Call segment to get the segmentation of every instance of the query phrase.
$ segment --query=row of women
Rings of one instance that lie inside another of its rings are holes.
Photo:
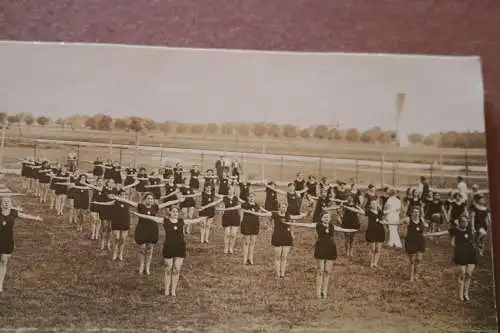
[[[284,277],[287,264],[287,258],[293,243],[293,230],[300,228],[315,228],[317,234],[314,255],[318,263],[317,286],[317,297],[327,297],[328,281],[334,262],[337,258],[337,250],[333,235],[335,231],[345,233],[346,256],[353,256],[355,235],[360,228],[359,214],[369,217],[365,237],[371,248],[370,267],[377,267],[380,256],[380,250],[386,235],[386,226],[392,224],[406,224],[405,249],[410,259],[410,277],[412,281],[418,278],[417,272],[426,248],[425,236],[440,236],[447,233],[438,231],[424,234],[424,230],[436,231],[431,226],[439,226],[443,221],[452,219],[450,234],[454,248],[454,263],[460,266],[460,298],[468,301],[470,280],[476,261],[476,240],[478,232],[483,234],[487,227],[487,218],[481,224],[484,209],[484,199],[479,198],[472,208],[475,215],[474,223],[470,223],[466,212],[449,214],[444,208],[434,214],[437,206],[446,207],[437,195],[431,200],[415,202],[417,197],[404,199],[406,203],[401,211],[391,212],[384,203],[396,195],[395,191],[386,189],[382,195],[377,195],[376,189],[372,185],[363,195],[357,188],[344,183],[330,184],[324,179],[317,183],[312,175],[306,182],[300,172],[294,181],[289,183],[287,192],[279,189],[276,183],[271,181],[253,182],[236,180],[225,173],[219,183],[216,194],[213,172],[207,171],[204,175],[195,167],[189,171],[189,180],[175,175],[180,172],[184,175],[185,171],[178,164],[171,174],[156,172],[148,175],[145,169],[136,170],[132,167],[126,168],[124,184],[116,183],[118,166],[112,167],[115,172],[105,174],[109,167],[95,160],[92,175],[96,180],[91,185],[87,180],[87,175],[76,171],[72,174],[63,166],[57,171],[52,170],[48,172],[50,188],[55,187],[56,197],[60,195],[72,197],[74,209],[79,212],[75,217],[81,221],[81,211],[88,208],[102,223],[103,229],[110,225],[115,238],[114,260],[123,260],[123,251],[130,224],[130,214],[138,215],[139,219],[134,236],[141,249],[139,272],[149,274],[154,245],[158,242],[158,224],[162,224],[165,230],[165,242],[163,248],[163,255],[165,262],[165,295],[175,295],[180,271],[186,252],[184,233],[189,225],[201,222],[201,242],[208,242],[209,230],[218,209],[222,214],[222,223],[225,230],[224,241],[224,253],[233,254],[238,229],[244,238],[243,263],[253,265],[256,240],[259,233],[259,217],[271,217],[274,227],[271,243],[275,252],[275,269],[278,277]],[[33,180],[33,161],[23,161],[24,177]],[[255,200],[255,191],[266,191],[264,207],[259,206]],[[313,223],[299,223],[294,221],[302,219],[311,214]],[[405,217],[395,222],[386,217],[395,213]],[[303,200],[308,201],[309,214],[301,213]],[[139,203],[128,199],[136,193],[143,196]],[[201,205],[197,210],[194,198],[201,195]],[[166,217],[157,217],[158,213],[168,207]],[[46,175],[42,165],[37,173]],[[99,233],[92,227],[91,237]],[[259,184],[263,186],[254,190],[249,188]],[[62,215],[62,207],[60,203],[56,208]],[[100,243],[110,246],[103,231],[105,242]],[[91,189],[93,193],[91,202],[88,194]],[[195,209],[198,213],[198,218],[194,218]],[[198,190],[203,181],[202,192]],[[450,201],[452,207],[459,205]],[[180,218],[179,208],[184,212]],[[286,199],[278,200],[281,195]]]

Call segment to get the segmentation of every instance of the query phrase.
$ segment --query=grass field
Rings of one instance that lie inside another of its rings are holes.
[[[166,135],[156,130],[140,135],[140,144],[145,145],[178,148],[190,148],[250,152],[261,153],[264,144],[267,153],[289,155],[294,155],[343,158],[348,159],[379,160],[383,157],[387,161],[400,161],[429,164],[437,161],[443,164],[460,165],[486,165],[486,149],[457,149],[430,147],[419,145],[398,148],[394,145],[368,144],[360,142],[356,143],[341,141],[320,140],[312,138],[306,140],[299,138],[292,139],[282,138],[259,138],[251,135],[246,137],[238,136],[209,135],[188,133],[182,134],[170,133]],[[109,132],[84,129],[73,130],[50,126],[48,127],[38,127],[24,128],[22,132],[24,140],[33,139],[54,139],[74,141],[88,141],[108,143],[110,139]],[[112,135],[113,143],[122,144],[135,144],[135,132],[114,131]],[[5,135],[17,142],[19,132],[16,126],[12,126]]]
[[[453,187],[459,174],[465,177],[470,184],[476,183],[482,188],[488,188],[487,172],[470,170],[442,170],[428,164],[417,165],[410,168],[398,165],[421,159],[439,158],[438,156],[421,154],[417,150],[413,151],[397,152],[399,158],[391,161],[397,165],[382,167],[379,162],[374,162],[370,165],[363,164],[364,161],[379,161],[381,152],[368,145],[362,151],[360,146],[349,151],[349,145],[331,148],[331,155],[316,156],[310,161],[293,160],[287,159],[288,155],[310,156],[315,154],[313,150],[297,147],[299,143],[287,144],[279,140],[271,142],[280,152],[290,152],[277,159],[259,158],[239,155],[238,158],[245,174],[257,178],[268,177],[278,181],[288,181],[295,178],[295,172],[300,171],[307,175],[325,176],[331,179],[350,180],[366,185],[370,183],[379,185],[386,184],[397,186],[405,186],[417,183],[420,176],[426,176],[432,187]],[[80,167],[86,169],[91,168],[90,162],[98,156],[121,161],[125,166],[134,161],[135,149],[110,149],[103,147],[91,147],[38,142],[34,144],[30,139],[25,138],[20,140],[8,140],[4,155],[4,166],[8,168],[19,167],[17,159],[32,155],[43,156],[63,162],[69,151],[79,152]],[[175,160],[182,160],[186,166],[196,163],[201,165],[202,169],[213,168],[218,154],[186,152],[173,152],[165,153],[146,151],[139,151],[137,158],[138,165],[149,168],[158,168],[161,157],[166,157]],[[177,138],[163,142],[163,147],[187,149],[210,149],[206,151],[217,150],[241,152],[241,147],[219,147],[215,138],[205,140],[189,138]],[[47,134],[37,139],[45,138],[73,140],[83,140],[84,137],[67,136],[62,138]],[[90,142],[100,142],[98,135],[84,138]],[[458,162],[446,160],[451,154],[441,157],[443,164]],[[310,148],[324,143],[318,142],[309,142]],[[486,158],[476,155],[477,166],[481,160]],[[383,154],[397,154],[389,149]],[[246,142],[256,148],[259,144]],[[83,134],[79,132],[68,132],[75,134]],[[337,162],[329,161],[333,157]],[[102,136],[103,132],[95,132]],[[253,152],[250,148],[245,152]],[[358,164],[353,158],[360,160]],[[452,157],[458,159],[460,155]],[[345,159],[350,159],[348,164]]]
[[[161,294],[162,269],[160,247],[156,248],[151,277],[139,276],[136,272],[138,263],[136,245],[129,239],[125,262],[121,264],[114,263],[85,235],[76,235],[74,226],[50,213],[35,200],[27,196],[16,198],[15,202],[23,206],[26,212],[44,217],[44,223],[21,221],[17,224],[15,234],[16,248],[8,269],[5,285],[5,294],[0,299],[0,327],[5,328],[22,327],[87,329],[106,328],[187,332],[405,332],[470,332],[474,330],[495,331],[496,324],[494,306],[492,262],[490,254],[481,258],[471,286],[471,302],[463,304],[458,300],[456,269],[451,263],[452,250],[446,238],[439,244],[430,243],[421,269],[422,279],[413,285],[407,279],[407,257],[400,251],[384,249],[381,259],[381,268],[376,270],[368,268],[368,252],[362,232],[358,236],[358,248],[353,260],[345,259],[340,234],[336,237],[340,256],[335,265],[330,285],[329,300],[317,300],[314,295],[315,263],[313,258],[314,232],[301,230],[295,231],[295,245],[291,253],[287,278],[280,280],[274,278],[272,252],[270,244],[271,231],[263,219],[257,246],[254,266],[242,266],[241,239],[238,239],[235,255],[222,255],[223,239],[222,229],[218,219],[209,245],[198,244],[198,233],[187,237],[187,254],[176,299],[166,298]],[[20,191],[20,178],[16,176],[5,176],[5,183],[15,191]],[[131,231],[136,227],[133,219]]]

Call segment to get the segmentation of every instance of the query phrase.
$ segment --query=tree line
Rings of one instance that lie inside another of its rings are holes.
[[[294,139],[298,138],[305,139],[313,138],[321,140],[355,142],[361,142],[369,144],[393,144],[397,141],[396,132],[376,126],[365,131],[360,131],[356,128],[341,129],[324,125],[319,125],[306,128],[301,128],[288,124],[283,125],[264,123],[249,124],[245,123],[201,124],[182,123],[169,121],[163,122],[157,122],[151,119],[138,117],[120,118],[113,118],[104,114],[98,114],[91,116],[75,116],[53,120],[49,117],[43,116],[35,117],[30,114],[21,113],[12,115],[0,112],[0,123],[4,123],[5,119],[10,124],[17,124],[21,136],[23,124],[28,127],[36,124],[40,126],[57,125],[64,129],[78,130],[84,128],[101,131],[122,131],[135,132],[137,136],[141,134],[153,131],[160,131],[166,135],[173,134],[216,135],[247,137],[252,136],[261,138],[264,137]],[[486,141],[484,132],[464,132],[448,131],[425,136],[418,133],[411,133],[407,136],[410,143],[447,148],[486,148]]]

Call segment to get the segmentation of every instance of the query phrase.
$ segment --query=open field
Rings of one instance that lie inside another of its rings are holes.
[[[315,265],[312,252],[315,236],[313,231],[295,230],[295,247],[291,252],[287,279],[278,280],[274,277],[270,230],[264,219],[256,248],[256,265],[250,267],[241,265],[241,240],[237,241],[236,254],[230,256],[222,254],[223,235],[220,220],[216,220],[211,245],[198,244],[198,234],[188,236],[188,250],[176,299],[161,296],[162,268],[160,262],[160,247],[156,250],[151,277],[137,276],[136,246],[131,238],[128,243],[126,261],[122,264],[112,262],[84,235],[76,235],[74,229],[65,219],[57,218],[29,197],[16,197],[15,203],[23,206],[26,212],[42,215],[46,219],[41,224],[22,221],[16,225],[16,248],[7,274],[4,297],[0,298],[2,328],[21,327],[88,329],[110,327],[119,329],[136,328],[189,332],[373,332],[382,330],[386,332],[468,332],[479,329],[492,331],[496,324],[494,306],[492,264],[490,255],[481,258],[471,288],[472,301],[467,304],[460,303],[457,294],[456,269],[451,263],[451,248],[446,237],[438,244],[430,244],[421,267],[422,279],[414,285],[406,280],[407,258],[401,251],[384,249],[381,259],[381,269],[375,270],[368,268],[368,249],[363,241],[364,233],[357,235],[359,241],[355,259],[349,260],[343,256],[341,234],[336,237],[340,256],[336,263],[327,301],[314,298]],[[5,183],[15,191],[20,190],[20,177],[6,176]],[[133,219],[131,231],[136,227]]]
[[[306,175],[324,176],[333,179],[351,180],[361,184],[387,184],[395,186],[405,186],[416,183],[420,176],[426,176],[431,186],[443,188],[454,186],[456,176],[463,175],[470,184],[475,183],[484,188],[488,187],[486,164],[486,157],[478,151],[469,152],[475,160],[476,164],[457,164],[461,155],[451,155],[453,151],[445,150],[439,156],[434,153],[422,153],[416,148],[403,150],[391,147],[384,151],[369,145],[360,145],[333,147],[330,155],[314,155],[314,149],[308,150],[296,146],[300,141],[289,143],[278,140],[268,143],[276,148],[275,152],[266,148],[266,155],[261,155],[258,149],[243,149],[239,147],[230,147],[233,153],[228,153],[227,147],[218,147],[216,137],[205,140],[184,137],[169,139],[155,146],[149,146],[150,142],[142,140],[141,143],[149,145],[138,148],[137,163],[148,168],[157,168],[162,160],[168,159],[172,163],[181,159],[186,165],[197,163],[204,169],[213,167],[215,161],[222,152],[227,152],[227,158],[236,158],[241,162],[245,174],[258,178],[268,177],[280,181],[287,181],[294,178],[296,172],[300,170]],[[16,167],[17,159],[30,155],[46,156],[53,160],[63,161],[69,151],[79,152],[80,168],[90,168],[90,163],[98,156],[118,160],[126,165],[135,161],[135,147],[131,146],[110,149],[102,145],[108,145],[102,132],[95,131],[95,137],[81,137],[82,132],[71,132],[73,141],[62,141],[47,138],[53,135],[45,135],[36,139],[8,139],[4,161],[4,165],[8,168]],[[311,148],[316,144],[321,145],[325,142],[307,142]],[[430,162],[430,157],[435,162],[440,161],[443,166],[438,166]],[[414,161],[419,159],[428,159],[429,164]],[[245,142],[258,148],[259,143]],[[93,146],[88,143],[93,142],[102,146]],[[116,137],[112,144],[118,144]]]
[[[259,138],[252,135],[246,137],[240,136],[209,135],[188,133],[183,134],[171,133],[166,134],[158,131],[152,131],[140,135],[140,144],[149,146],[179,148],[189,148],[261,153],[264,145],[267,153],[282,155],[295,155],[325,157],[332,157],[346,159],[381,160],[382,156],[387,161],[399,161],[429,164],[436,162],[443,164],[460,165],[486,165],[486,149],[462,149],[430,147],[419,145],[399,148],[393,145],[357,143],[338,141],[320,140],[312,138],[306,140],[301,138],[290,139],[284,138]],[[24,139],[46,139],[76,141],[88,141],[106,143],[110,141],[110,132],[85,129],[72,130],[67,128],[63,131],[61,127],[33,127],[29,128],[22,128],[22,135]],[[135,144],[135,132],[114,131],[112,135],[112,142],[118,144]],[[13,124],[7,132],[7,137],[17,140],[19,136],[18,128]]]

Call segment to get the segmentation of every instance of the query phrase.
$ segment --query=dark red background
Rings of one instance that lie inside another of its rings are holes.
[[[486,112],[489,170],[500,170],[500,144],[496,145],[500,138],[500,114],[494,111],[500,106],[500,0],[422,0],[416,1],[406,0],[259,0],[149,0],[2,0],[0,4],[0,38],[12,40],[120,43],[196,47],[320,51],[480,55],[483,62],[483,69],[487,98],[490,102]],[[500,173],[490,173],[490,180],[493,220],[500,219],[499,201]],[[500,242],[495,246],[496,258],[495,275],[500,278]],[[500,226],[494,224],[493,231],[496,239],[500,237]],[[497,282],[497,300],[500,294]]]

